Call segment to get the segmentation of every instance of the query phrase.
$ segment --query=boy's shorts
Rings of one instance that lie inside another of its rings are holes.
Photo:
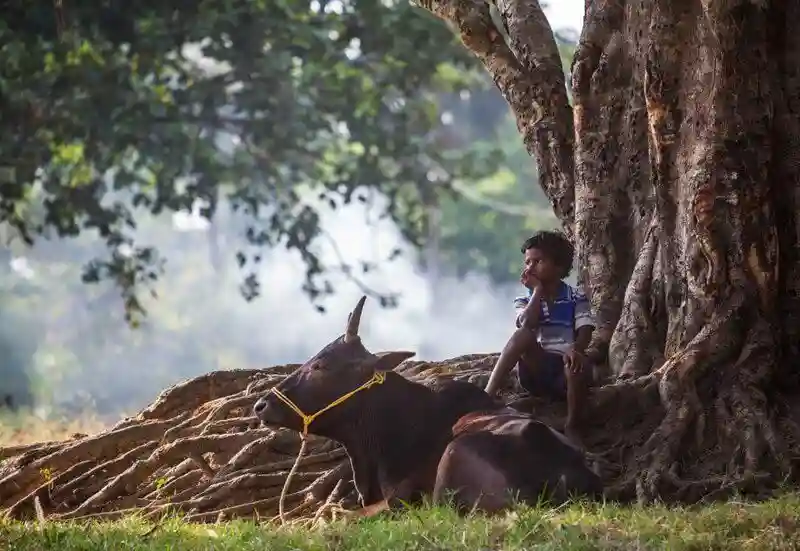
[[[539,356],[536,366],[531,366],[526,363],[524,358],[519,361],[516,368],[519,382],[522,387],[532,395],[545,396],[562,400],[566,398],[567,386],[563,356],[559,353],[545,352]]]

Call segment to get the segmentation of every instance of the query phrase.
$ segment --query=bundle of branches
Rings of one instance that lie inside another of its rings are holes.
[[[183,513],[190,521],[215,521],[225,518],[277,518],[282,490],[302,443],[298,433],[263,427],[251,413],[255,400],[298,366],[287,365],[259,370],[238,370],[211,372],[166,389],[148,408],[97,435],[77,435],[71,440],[0,448],[0,506],[7,517],[18,519],[34,518],[56,520],[117,517],[137,513],[153,519],[169,512]],[[344,449],[336,442],[310,435],[305,451],[284,493],[284,520],[314,519],[357,504],[351,469]],[[485,385],[496,355],[471,355],[437,363],[406,361],[395,370],[400,374],[429,386],[453,378]],[[519,391],[511,380],[506,395],[514,396]]]

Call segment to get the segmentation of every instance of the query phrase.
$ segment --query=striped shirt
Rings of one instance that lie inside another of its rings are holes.
[[[590,302],[583,292],[562,281],[556,298],[550,306],[542,299],[541,304],[538,333],[538,340],[543,349],[551,352],[564,353],[573,345],[577,329],[586,326],[594,327],[595,323],[591,310]],[[521,327],[520,316],[530,299],[532,291],[528,290],[527,296],[521,296],[514,299],[514,305],[517,313],[516,320],[516,328]]]

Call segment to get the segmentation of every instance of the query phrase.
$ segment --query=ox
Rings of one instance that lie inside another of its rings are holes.
[[[504,510],[517,499],[530,503],[543,499],[560,502],[573,496],[600,497],[603,488],[598,476],[586,466],[582,452],[564,436],[530,416],[506,407],[469,382],[453,381],[440,383],[433,388],[410,381],[393,370],[413,352],[395,351],[372,355],[363,345],[357,331],[366,297],[362,297],[349,317],[345,333],[324,348],[256,402],[253,412],[264,424],[283,427],[332,439],[343,445],[350,459],[355,487],[363,508],[355,513],[367,517],[403,503],[414,504],[431,495],[435,503],[452,497],[459,511],[478,510],[488,513]]]

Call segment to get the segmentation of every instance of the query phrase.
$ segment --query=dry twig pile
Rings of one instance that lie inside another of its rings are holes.
[[[298,452],[301,440],[296,432],[263,428],[250,412],[257,398],[296,368],[295,364],[266,369],[213,372],[168,388],[151,405],[134,417],[126,419],[104,432],[92,436],[78,435],[73,440],[0,448],[0,506],[9,518],[70,519],[113,518],[136,512],[153,519],[167,512],[184,512],[189,520],[202,522],[237,517],[277,518],[281,490]],[[356,499],[349,462],[343,448],[334,441],[312,436],[287,492],[284,506],[287,519],[315,519],[355,505]],[[437,363],[406,361],[395,371],[426,385],[453,378],[485,384],[496,356],[472,355]]]

